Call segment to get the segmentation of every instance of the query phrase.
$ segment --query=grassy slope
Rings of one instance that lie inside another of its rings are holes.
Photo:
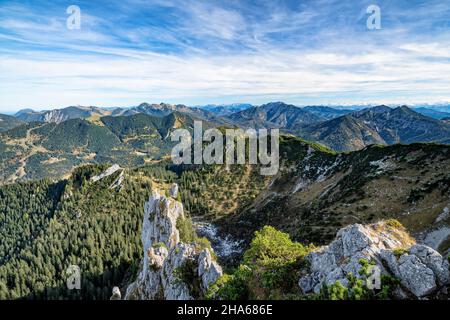
[[[285,161],[280,173],[269,187],[262,191],[250,207],[232,218],[223,219],[222,223],[227,231],[248,238],[253,231],[266,224],[272,225],[291,234],[294,238],[305,242],[324,243],[332,239],[338,229],[351,223],[366,223],[388,218],[397,218],[411,231],[415,233],[448,224],[447,222],[434,223],[437,217],[449,203],[450,168],[450,147],[431,144],[414,144],[410,145],[396,145],[387,147],[373,146],[357,152],[334,154],[317,151],[308,154],[306,150],[300,153],[295,161]]]

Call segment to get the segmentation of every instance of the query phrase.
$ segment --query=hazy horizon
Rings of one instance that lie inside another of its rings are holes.
[[[450,7],[443,1],[377,1],[380,11],[380,29],[371,30],[367,27],[372,1],[309,0],[305,1],[190,1],[133,0],[126,3],[118,1],[57,1],[37,3],[13,0],[3,4],[0,13],[0,97],[0,112],[12,112],[25,108],[40,110],[74,105],[117,106],[133,106],[145,101],[166,101],[172,104],[200,105],[211,104],[226,104],[242,101],[256,105],[271,101],[282,101],[296,105],[347,105],[370,104],[407,105],[450,101],[450,30],[448,26]],[[79,29],[70,29],[66,23],[73,15],[66,12],[71,4],[80,8]]]
[[[345,105],[345,104],[330,105],[320,104],[311,104],[301,105],[291,104],[299,108],[314,106],[322,106],[337,109],[359,110],[364,108],[368,108],[383,105],[393,108],[399,107],[405,105],[413,109],[416,108],[425,108],[436,111],[446,112],[450,112],[450,102],[441,102],[443,103],[427,104],[420,103],[416,104],[378,104],[374,103],[358,104]],[[21,108],[0,112],[7,115],[13,115],[21,111],[30,110],[37,112],[41,112],[53,110],[58,110],[73,107],[94,107],[104,109],[113,109],[122,108],[124,109],[136,107],[143,103],[155,104],[166,103],[168,102],[142,102],[135,105],[125,106],[111,106],[77,105],[73,105],[57,107],[27,108]],[[189,107],[196,108],[196,107],[200,108],[208,106],[222,106],[229,107],[235,105],[243,105],[248,104],[257,107],[267,103],[281,102],[283,103],[290,104],[284,101],[267,101],[262,104],[252,104],[247,102],[223,103],[213,103],[201,105],[192,105],[180,104]]]

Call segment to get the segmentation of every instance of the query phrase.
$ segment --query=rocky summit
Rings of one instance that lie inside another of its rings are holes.
[[[182,203],[174,199],[177,195],[178,187],[175,183],[170,189],[169,195],[165,196],[155,189],[145,205],[142,229],[143,258],[142,267],[135,282],[129,285],[126,291],[125,299],[157,299],[180,300],[190,300],[203,297],[210,285],[214,283],[222,274],[222,268],[214,259],[214,251],[209,247],[202,247],[198,242],[185,243],[180,240],[180,232],[177,228],[177,222],[181,221],[186,218],[184,212]]]
[[[446,291],[445,286],[450,284],[449,262],[433,249],[424,245],[416,244],[414,239],[403,228],[394,221],[388,221],[368,225],[354,224],[341,229],[334,240],[329,245],[321,247],[308,255],[306,259],[309,263],[308,273],[300,278],[298,283],[301,290],[304,294],[313,293],[318,294],[324,286],[332,285],[338,282],[345,287],[349,284],[349,276],[354,276],[365,279],[365,274],[361,271],[364,265],[364,261],[369,262],[372,266],[376,266],[382,275],[397,279],[399,281],[395,290],[395,298],[422,298],[432,294],[437,294],[439,290]]]

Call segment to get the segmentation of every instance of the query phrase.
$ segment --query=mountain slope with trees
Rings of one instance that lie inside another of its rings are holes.
[[[392,109],[386,106],[378,106],[359,111],[353,112],[343,116],[322,122],[310,124],[300,129],[297,134],[307,139],[322,143],[335,150],[342,151],[358,150],[373,143],[391,145],[397,143],[429,142],[446,143],[450,143],[450,126],[443,122],[420,114],[405,106]]]
[[[194,119],[187,114],[171,113],[166,116],[158,117],[142,114],[136,114],[131,116],[103,117],[94,122],[77,118],[57,123],[30,122],[19,126],[0,134],[0,146],[2,161],[0,165],[0,182],[8,182],[44,178],[60,178],[69,173],[78,165],[92,163],[117,163],[123,166],[133,167],[162,158],[170,154],[171,149],[177,143],[170,140],[170,132],[179,128],[184,128],[192,131]],[[210,123],[204,121],[204,128],[212,127]]]
[[[437,230],[446,230],[449,224],[445,209],[448,205],[450,147],[441,145],[423,144],[366,147],[361,151],[339,154],[313,143],[309,143],[291,136],[282,136],[280,150],[282,160],[279,174],[274,177],[263,177],[258,174],[258,168],[238,165],[227,168],[223,166],[174,166],[168,163],[154,164],[117,172],[95,183],[91,178],[106,169],[107,165],[79,167],[65,180],[54,182],[47,180],[17,183],[0,187],[0,207],[1,239],[8,239],[0,244],[0,298],[51,299],[109,299],[113,286],[126,287],[137,273],[142,253],[140,231],[144,204],[156,182],[159,187],[176,181],[181,186],[180,198],[188,215],[219,227],[219,233],[239,240],[243,249],[249,248],[244,257],[230,260],[233,266],[242,261],[245,266],[255,259],[251,269],[266,280],[255,286],[244,267],[239,267],[232,274],[231,289],[241,288],[238,281],[246,279],[245,287],[256,289],[250,292],[227,292],[234,297],[238,296],[276,298],[276,294],[286,299],[295,289],[298,265],[310,250],[309,244],[323,244],[333,239],[337,230],[353,223],[368,223],[394,218],[400,220],[408,231],[426,243],[428,235]],[[82,291],[67,290],[65,270],[72,264],[79,265],[82,271]],[[280,242],[283,248],[275,252],[283,260],[265,260],[260,258],[266,241]],[[450,246],[448,235],[437,244],[436,249],[444,253]],[[264,226],[271,226],[288,234],[292,240],[300,241],[303,245],[293,243],[288,237]],[[280,263],[277,273],[264,272],[273,263]],[[283,252],[295,253],[300,260],[286,259]],[[111,187],[121,174],[124,178],[116,189]],[[250,246],[254,231],[262,230]],[[267,291],[270,287],[280,291]],[[191,223],[182,228],[192,228]],[[296,276],[288,279],[285,274]]]

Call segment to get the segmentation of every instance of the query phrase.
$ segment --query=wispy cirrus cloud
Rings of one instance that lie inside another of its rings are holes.
[[[441,1],[377,1],[382,10],[382,30],[370,31],[366,29],[366,9],[373,1],[231,1],[144,1],[135,0],[128,2],[57,1],[31,5],[9,0],[0,10],[0,111],[7,111],[21,107],[47,108],[79,104],[103,105],[134,105],[144,101],[162,101],[191,104],[249,101],[256,104],[275,99],[298,104],[399,103],[450,100],[450,31],[449,27],[450,3]],[[71,4],[79,5],[82,11],[82,26],[80,30],[67,30],[65,9]]]

